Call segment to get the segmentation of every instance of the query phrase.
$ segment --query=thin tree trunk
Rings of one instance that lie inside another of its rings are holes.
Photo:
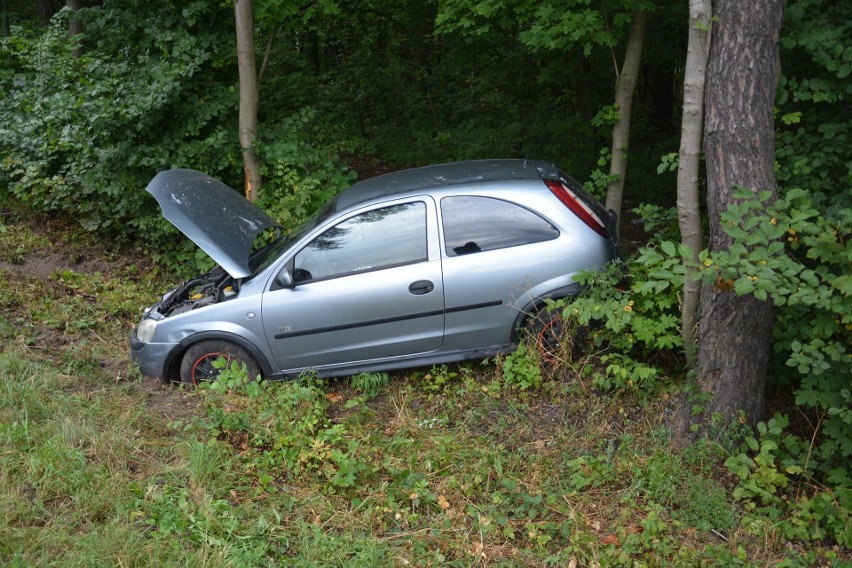
[[[637,11],[633,15],[624,62],[616,83],[615,103],[618,108],[619,118],[613,127],[612,157],[610,175],[615,176],[614,180],[607,185],[606,208],[615,210],[620,222],[621,216],[621,208],[627,165],[627,154],[629,140],[632,100],[639,73],[642,48],[647,18],[647,11]]]
[[[273,44],[275,39],[283,24],[279,24],[273,31],[268,39],[261,65],[260,69],[257,75],[257,81],[259,85],[262,80],[263,76],[267,67]]]
[[[697,263],[698,253],[703,247],[699,201],[699,178],[704,106],[704,88],[711,38],[710,30],[711,0],[690,0],[689,35],[684,81],[683,111],[677,182],[677,209],[682,243],[692,249],[692,263]],[[690,368],[695,368],[697,357],[696,336],[701,283],[687,278],[683,286],[682,333],[687,361]]]
[[[80,0],[67,0],[67,6],[72,13],[68,23],[68,34],[71,41],[77,41],[74,37],[83,33],[83,22],[75,16],[82,6]],[[82,51],[79,42],[74,48],[72,54],[75,58],[80,56]]]
[[[257,114],[259,98],[258,79],[255,59],[253,9],[251,0],[234,0],[240,90],[239,139],[242,150],[245,178],[245,195],[248,200],[255,202],[260,192],[262,184],[259,159],[253,147],[257,132]]]
[[[36,0],[36,5],[40,21],[43,27],[47,27],[50,25],[50,21],[52,17],[56,12],[53,0]]]
[[[778,72],[776,58],[785,0],[715,0],[714,6],[713,42],[708,64],[705,105],[705,154],[708,184],[708,210],[710,225],[709,247],[711,251],[727,250],[733,240],[722,230],[720,216],[727,206],[735,201],[731,191],[736,186],[777,193],[774,166],[775,147],[773,114]],[[743,412],[748,423],[753,425],[762,418],[765,402],[765,385],[774,316],[774,304],[756,299],[753,295],[737,296],[725,282],[718,282],[702,290],[699,330],[700,345],[697,370],[700,388],[711,395],[706,416],[720,415],[726,424]]]
[[[0,10],[2,10],[2,31],[3,37],[9,38],[11,34],[10,31],[9,10],[8,5],[8,0],[0,0]]]

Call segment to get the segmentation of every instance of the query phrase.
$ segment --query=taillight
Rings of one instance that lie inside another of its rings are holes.
[[[579,218],[588,226],[601,236],[605,238],[610,238],[604,221],[573,192],[560,181],[547,179],[543,181],[555,196]]]

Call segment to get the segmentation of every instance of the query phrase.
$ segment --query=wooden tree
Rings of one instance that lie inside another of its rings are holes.
[[[705,153],[708,187],[709,251],[727,250],[732,240],[722,229],[720,217],[726,206],[734,201],[732,189],[739,186],[757,191],[777,191],[774,170],[775,146],[773,114],[779,69],[777,55],[785,0],[756,0],[752,2],[737,0],[718,0],[714,3],[713,42],[710,50],[705,97]],[[760,419],[764,410],[766,377],[774,312],[773,303],[759,300],[752,295],[737,296],[726,281],[718,281],[702,290],[699,332],[700,347],[697,370],[701,389],[711,395],[707,406],[708,416],[719,414],[727,423],[743,411],[751,424]]]
[[[2,36],[7,38],[10,37],[10,18],[9,13],[8,0],[0,0],[0,21],[1,19],[0,27],[2,27]]]
[[[83,33],[83,22],[77,17],[77,13],[81,10],[81,0],[67,0],[66,4],[71,13],[68,23],[68,32],[69,38],[73,41],[77,41],[76,36],[77,36]],[[73,53],[74,57],[79,57],[82,53],[79,43],[74,46]]]
[[[613,126],[612,135],[612,158],[610,170],[611,181],[607,186],[606,209],[614,209],[620,221],[626,171],[631,119],[632,101],[639,73],[641,56],[647,19],[647,12],[642,9],[634,13],[628,38],[628,42],[622,68],[616,81],[615,103],[618,109],[619,117]]]
[[[710,28],[711,0],[690,0],[688,48],[684,76],[683,109],[677,183],[677,209],[682,243],[691,249],[693,263],[697,262],[697,254],[703,247],[699,201],[699,172],[703,125],[705,79],[711,39]],[[686,278],[683,285],[682,332],[687,361],[691,368],[695,367],[697,354],[696,336],[701,285],[699,281]]]
[[[56,8],[53,0],[36,0],[36,6],[40,21],[43,27],[49,27],[51,19],[56,12]]]
[[[260,169],[260,161],[253,147],[257,134],[257,117],[259,98],[258,76],[256,71],[253,9],[251,0],[234,0],[240,91],[239,130],[239,139],[242,151],[245,179],[245,197],[252,202],[257,199],[262,185],[262,179]]]

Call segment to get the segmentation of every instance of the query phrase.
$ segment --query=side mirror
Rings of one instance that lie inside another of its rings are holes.
[[[280,287],[285,288],[294,288],[294,281],[290,271],[289,267],[286,267],[280,271],[276,277],[276,282]]]

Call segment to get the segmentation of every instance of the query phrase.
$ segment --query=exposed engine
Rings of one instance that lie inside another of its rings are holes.
[[[217,266],[208,273],[191,278],[164,295],[159,305],[154,307],[165,317],[189,311],[236,297],[240,281],[236,281],[221,268]]]

